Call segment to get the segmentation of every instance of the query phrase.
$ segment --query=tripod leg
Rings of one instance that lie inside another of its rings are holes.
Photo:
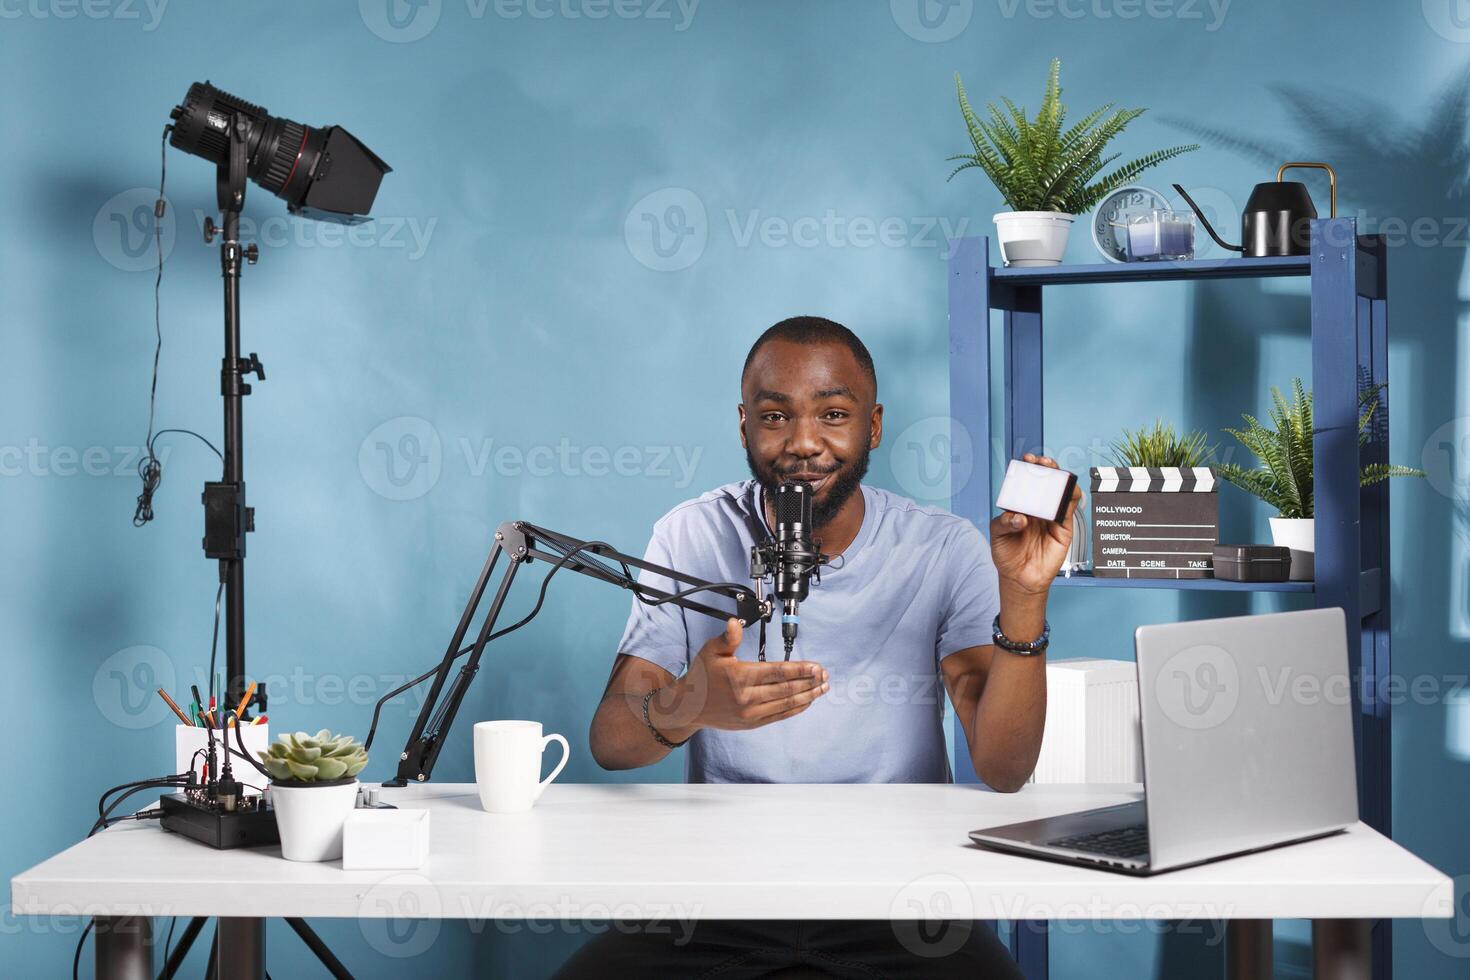
[[[335,956],[314,931],[300,918],[286,918],[287,922],[336,980],[353,980],[353,976]]]
[[[219,942],[218,925],[212,940],[207,963],[207,968],[205,980],[217,980],[217,972],[216,967]]]
[[[202,929],[207,920],[203,917],[194,917],[189,923],[180,937],[178,945],[173,949],[164,965],[162,972],[157,980],[171,980],[183,962],[193,943]]]

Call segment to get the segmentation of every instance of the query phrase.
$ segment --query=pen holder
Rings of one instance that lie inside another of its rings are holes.
[[[202,781],[208,747],[207,736],[208,729],[196,726],[176,725],[176,763],[175,772],[184,773],[192,767],[196,777]],[[269,750],[270,736],[268,723],[243,726],[240,733],[247,751],[258,760],[257,753]],[[242,782],[264,785],[265,780],[244,760],[234,760],[231,765],[236,779]],[[220,739],[227,735],[230,740],[231,753],[238,756],[239,750],[233,729],[215,729],[217,766],[223,767],[224,757]],[[245,792],[251,795],[257,794],[259,790],[246,787]]]

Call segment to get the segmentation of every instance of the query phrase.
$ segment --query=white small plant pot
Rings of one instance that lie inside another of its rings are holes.
[[[1065,251],[1074,215],[1045,211],[1016,211],[998,213],[993,216],[1003,259],[1007,266],[1022,267],[1052,266],[1060,264]]]
[[[1291,554],[1290,580],[1295,581],[1310,581],[1314,579],[1314,519],[1271,517],[1269,521],[1274,545],[1288,547]]]
[[[283,857],[292,861],[315,862],[335,860],[343,855],[343,830],[346,820],[355,808],[359,784],[355,777],[321,783],[303,783],[295,785],[272,782],[270,792],[278,829]]]

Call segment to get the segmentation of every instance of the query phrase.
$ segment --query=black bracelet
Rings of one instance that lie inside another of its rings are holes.
[[[649,711],[649,706],[651,699],[661,688],[654,688],[645,693],[642,702],[642,714],[645,724],[658,743],[671,749],[677,748],[685,744],[689,739],[676,743],[670,741],[663,736],[651,722]]]
[[[1027,642],[1019,642],[1007,638],[1001,630],[998,614],[993,621],[993,644],[1012,653],[1025,656],[1033,656],[1043,652],[1048,648],[1050,635],[1049,622],[1044,620],[1044,628],[1041,636],[1035,640]]]

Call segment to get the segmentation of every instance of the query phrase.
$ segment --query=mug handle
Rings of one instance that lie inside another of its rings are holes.
[[[563,750],[563,756],[553,771],[542,781],[538,785],[535,798],[539,800],[547,785],[555,779],[566,765],[569,758],[569,745],[566,739],[560,734],[551,734],[543,737],[541,751],[544,755],[547,744],[553,741],[559,742]]]

